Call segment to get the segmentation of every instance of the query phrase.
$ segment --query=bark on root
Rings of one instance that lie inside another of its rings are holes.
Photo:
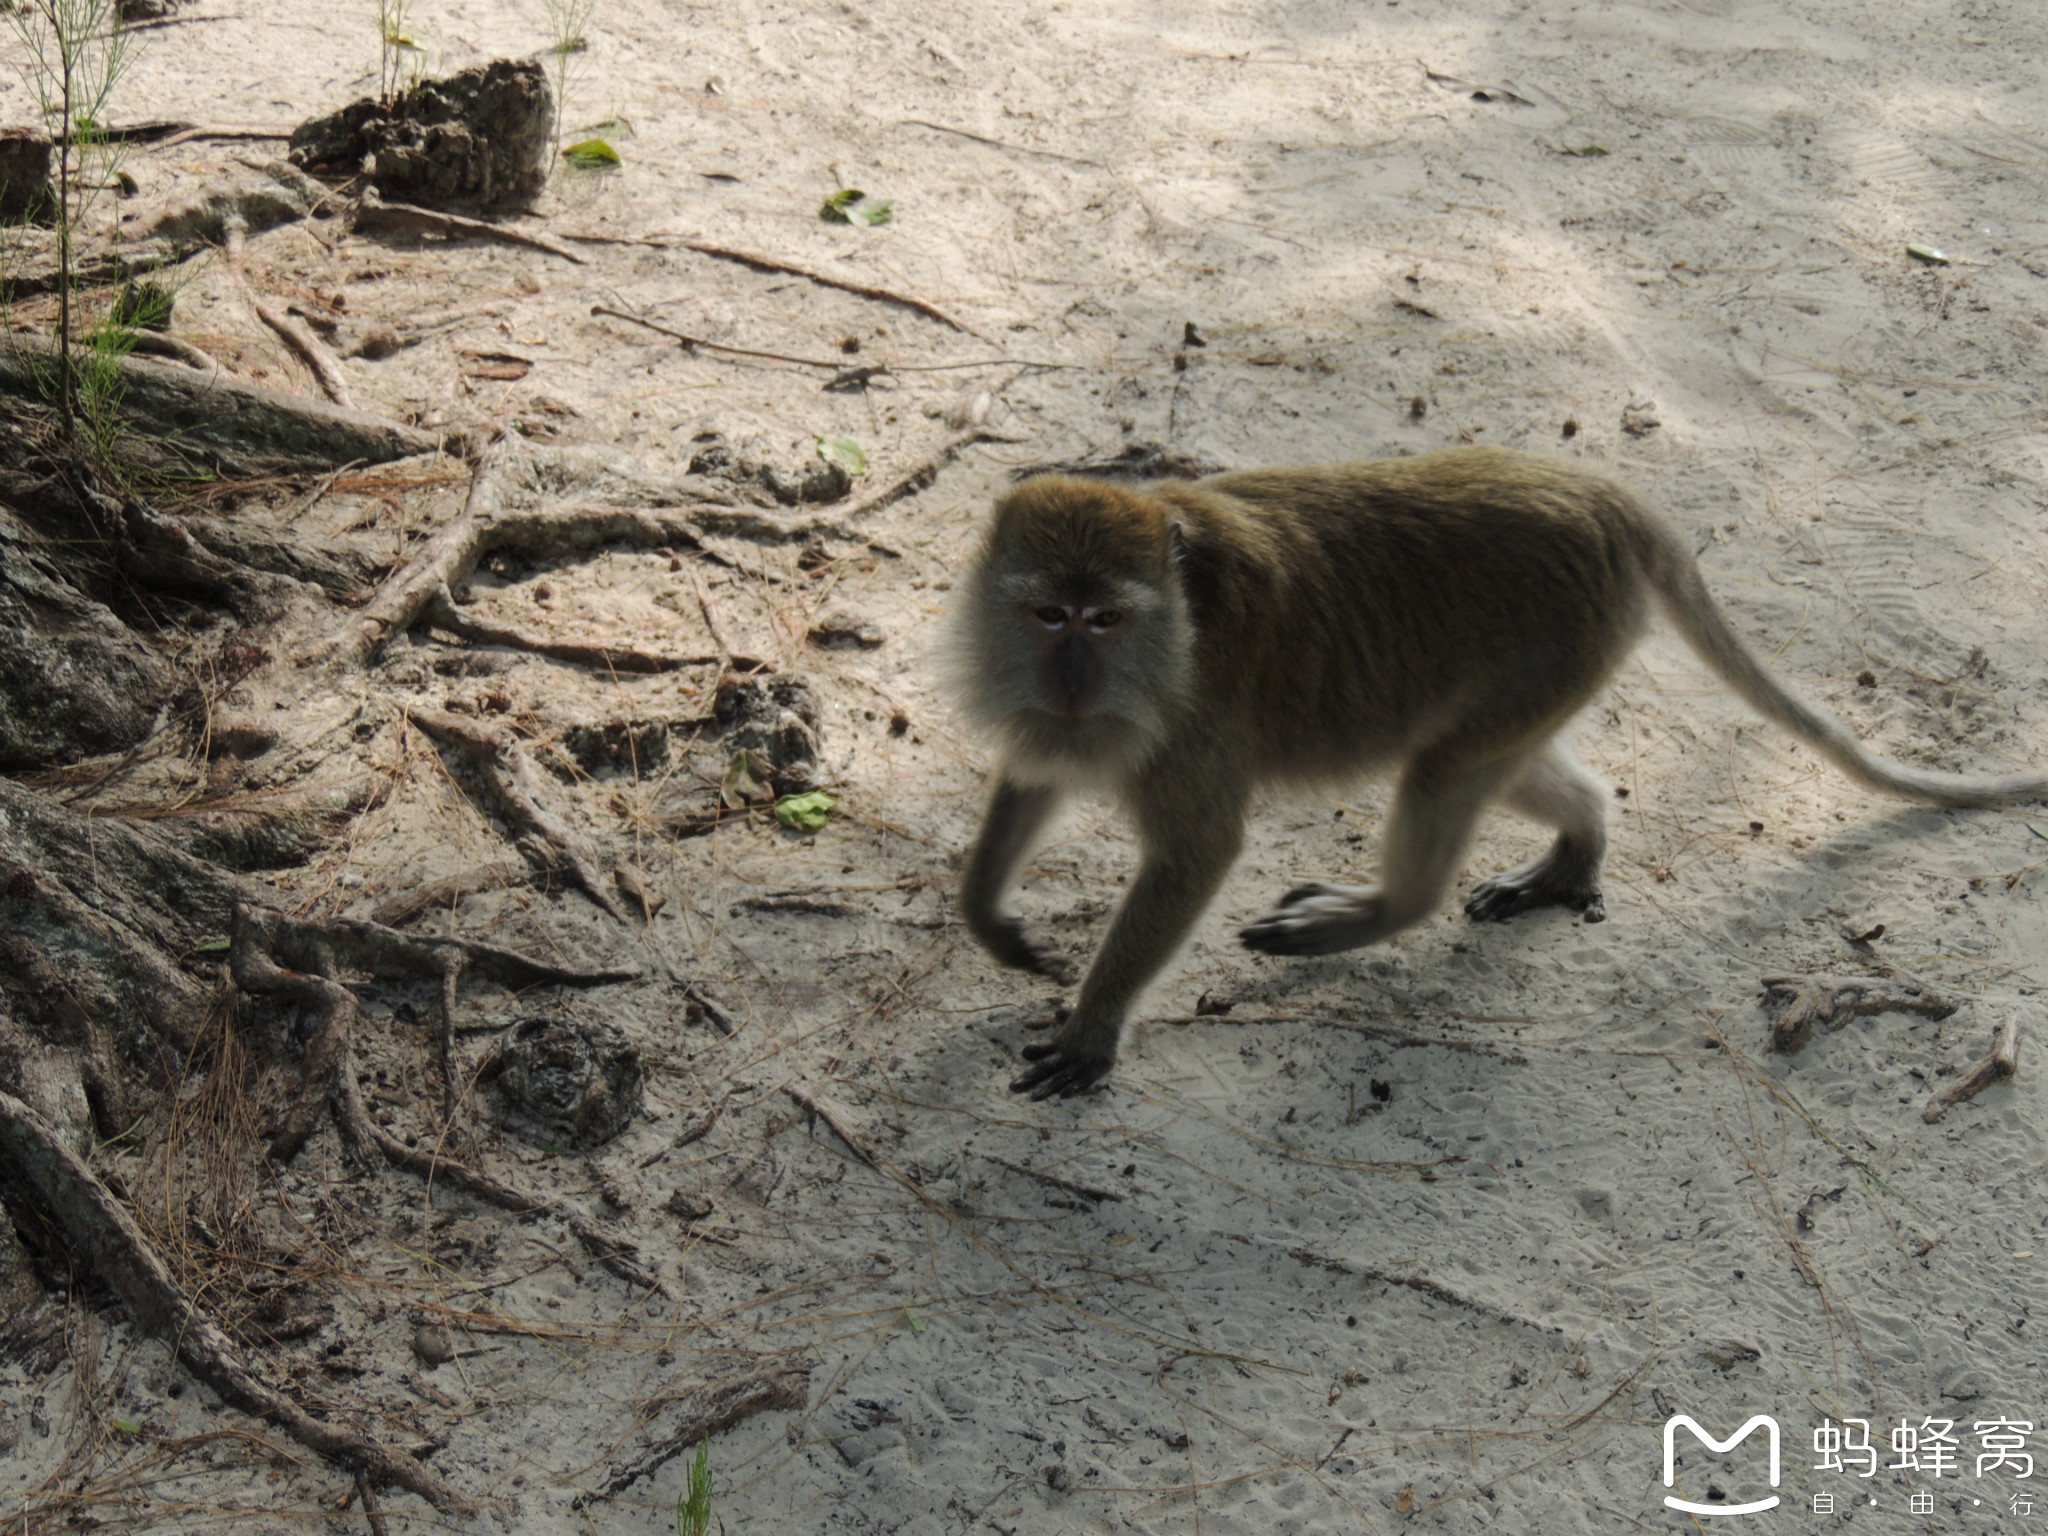
[[[358,1007],[355,995],[332,976],[340,961],[442,982],[454,951],[461,953],[465,967],[516,985],[543,979],[586,985],[632,979],[633,972],[568,972],[494,947],[456,940],[421,941],[362,922],[306,923],[248,906],[237,908],[229,958],[237,984],[247,991],[288,997],[310,1011],[320,1024],[307,1053],[305,1086],[272,1139],[272,1156],[288,1161],[315,1127],[323,1103],[329,1107],[349,1148],[366,1162],[375,1157],[431,1181],[453,1186],[512,1214],[556,1214],[601,1264],[632,1285],[668,1295],[662,1283],[635,1260],[635,1245],[562,1203],[523,1191],[461,1160],[407,1144],[371,1119],[364,1105],[352,1055],[353,1024]]]
[[[354,1432],[338,1419],[317,1418],[297,1401],[262,1381],[230,1338],[184,1293],[127,1210],[45,1121],[20,1100],[0,1091],[0,1145],[46,1208],[59,1220],[73,1249],[116,1291],[146,1331],[170,1344],[188,1370],[236,1409],[273,1422],[301,1444],[345,1468],[411,1490],[441,1509],[458,1506],[464,1501],[445,1480],[409,1456],[375,1437]]]

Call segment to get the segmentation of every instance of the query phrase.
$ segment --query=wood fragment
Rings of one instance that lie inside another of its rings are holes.
[[[800,1409],[807,1400],[812,1363],[800,1360],[785,1365],[696,1385],[680,1393],[660,1395],[641,1407],[645,1422],[676,1405],[683,1407],[681,1422],[647,1449],[611,1471],[602,1488],[603,1497],[614,1498],[638,1480],[651,1475],[677,1456],[692,1451],[704,1440],[762,1412]]]
[[[400,203],[384,203],[372,189],[367,191],[354,216],[355,230],[394,233],[430,233],[450,237],[473,237],[540,251],[585,266],[588,259],[552,236],[522,231],[509,226]]]
[[[463,1503],[445,1479],[388,1443],[353,1430],[339,1407],[321,1403],[322,1417],[314,1417],[300,1402],[267,1385],[244,1359],[236,1343],[183,1291],[129,1212],[75,1152],[25,1103],[0,1091],[0,1148],[59,1224],[87,1269],[119,1294],[144,1330],[171,1345],[182,1365],[236,1409],[274,1423],[302,1445],[341,1466],[399,1484],[444,1510]]]
[[[1776,1011],[1768,1049],[1780,1052],[1795,1052],[1805,1044],[1815,1023],[1837,1031],[1855,1016],[1872,1016],[1891,1011],[1915,1013],[1936,1021],[1951,1016],[1959,1005],[1940,992],[1917,981],[1896,977],[1849,977],[1823,974],[1762,976],[1763,1008]]]
[[[592,901],[623,926],[630,920],[596,866],[596,857],[583,838],[541,804],[542,787],[526,751],[508,728],[484,724],[445,711],[415,710],[407,716],[436,741],[459,750],[479,774],[498,811],[525,850],[539,843],[549,864],[567,874]]]
[[[1936,1123],[1954,1105],[1969,1100],[1994,1083],[2015,1077],[2018,1069],[2019,1021],[2016,1014],[1998,1028],[1988,1055],[1971,1065],[1952,1083],[1933,1094],[1922,1112],[1923,1122]]]

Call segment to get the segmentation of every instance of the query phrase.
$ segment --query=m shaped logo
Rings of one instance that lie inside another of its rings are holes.
[[[1769,1456],[1769,1485],[1776,1489],[1780,1480],[1780,1431],[1777,1422],[1768,1415],[1756,1414],[1725,1441],[1716,1440],[1692,1417],[1680,1414],[1668,1419],[1663,1430],[1663,1480],[1666,1487],[1675,1486],[1675,1434],[1683,1425],[1712,1452],[1726,1454],[1761,1425],[1767,1429]],[[1780,1497],[1773,1494],[1761,1500],[1740,1504],[1707,1504],[1694,1502],[1667,1495],[1663,1501],[1669,1507],[1698,1515],[1735,1515],[1761,1512],[1777,1507]]]

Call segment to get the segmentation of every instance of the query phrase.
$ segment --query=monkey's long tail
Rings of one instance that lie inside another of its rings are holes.
[[[1947,773],[1910,767],[1869,752],[1846,723],[1800,699],[1781,683],[1733,630],[1706,585],[1696,561],[1677,533],[1659,520],[1646,519],[1646,526],[1654,532],[1645,570],[1667,616],[1694,650],[1752,707],[1814,746],[1839,768],[1870,787],[1905,798],[1954,807],[1995,807],[2048,798],[2048,775],[2033,773],[2003,775]]]

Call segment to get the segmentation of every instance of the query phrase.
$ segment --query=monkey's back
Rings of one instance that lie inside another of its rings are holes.
[[[1550,460],[1496,448],[1463,448],[1412,457],[1283,470],[1245,470],[1151,491],[1180,525],[1186,548],[1181,567],[1197,632],[1206,717],[1197,728],[1227,733],[1257,779],[1321,780],[1435,748],[1456,753],[1467,734],[1503,753],[1553,731],[1599,687],[1635,638],[1642,621],[1643,564],[1655,542],[1648,512],[1623,487]]]

